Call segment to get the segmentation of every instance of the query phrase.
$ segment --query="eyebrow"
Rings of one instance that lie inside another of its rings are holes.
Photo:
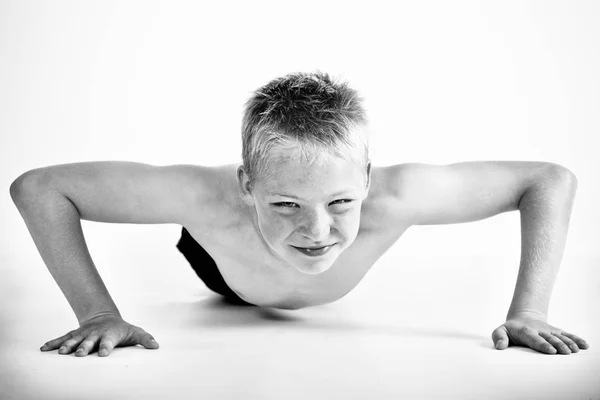
[[[281,193],[273,193],[269,192],[268,195],[271,196],[276,196],[287,197],[299,200],[301,200],[302,199],[294,195]],[[336,197],[340,195],[348,193],[352,191],[352,189],[348,189],[340,191],[339,191],[328,196],[331,197]]]

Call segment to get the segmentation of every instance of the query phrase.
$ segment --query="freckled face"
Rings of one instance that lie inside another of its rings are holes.
[[[282,150],[278,156],[268,164],[272,173],[270,177],[256,180],[251,193],[247,198],[247,202],[254,205],[257,228],[274,256],[299,271],[308,274],[318,274],[329,269],[342,251],[349,247],[355,239],[359,230],[361,204],[368,194],[366,168],[352,161],[348,161],[332,155],[310,164],[304,160]]]

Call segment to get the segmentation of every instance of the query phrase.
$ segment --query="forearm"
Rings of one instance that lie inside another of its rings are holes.
[[[14,195],[13,200],[24,220],[35,244],[44,262],[75,313],[80,324],[94,316],[105,313],[119,313],[98,272],[89,253],[82,231],[80,216],[76,208],[66,197],[55,191],[41,189],[34,191],[28,191],[24,190]]]
[[[565,246],[570,218],[576,190],[576,179],[572,176],[555,170],[549,172],[545,179],[539,181],[528,189],[523,196],[519,205],[521,224],[521,254],[519,271],[514,294],[507,318],[520,313],[532,313],[547,318],[551,294],[562,258]]]

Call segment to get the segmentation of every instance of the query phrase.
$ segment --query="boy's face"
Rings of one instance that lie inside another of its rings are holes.
[[[268,166],[270,171],[269,178],[258,177],[250,190],[246,173],[238,173],[245,203],[254,206],[256,227],[273,255],[299,271],[308,274],[318,274],[329,269],[342,251],[349,247],[356,237],[359,229],[361,204],[368,194],[368,174],[365,167],[332,155],[325,155],[319,160],[311,164],[297,156],[297,152],[279,150]]]

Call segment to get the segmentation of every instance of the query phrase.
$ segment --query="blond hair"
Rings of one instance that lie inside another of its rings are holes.
[[[255,91],[245,105],[242,126],[242,155],[244,168],[251,181],[267,173],[267,165],[276,149],[296,149],[308,160],[313,160],[325,153],[351,159],[366,166],[369,162],[369,143],[366,114],[362,105],[362,100],[356,91],[350,88],[346,82],[339,83],[326,74],[318,71],[314,73],[292,73],[274,80]]]

